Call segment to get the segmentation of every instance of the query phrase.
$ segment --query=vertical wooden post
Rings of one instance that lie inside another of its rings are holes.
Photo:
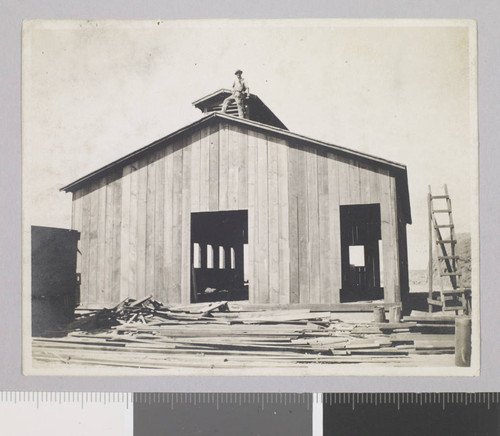
[[[432,202],[431,191],[431,187],[429,184],[428,203],[428,217],[429,239],[429,253],[428,276],[429,292],[428,298],[431,299],[433,298],[433,257],[432,253],[433,251],[432,214]],[[432,304],[428,302],[428,310],[430,314],[432,311]]]
[[[455,365],[462,367],[470,367],[471,351],[471,318],[468,316],[460,316],[455,318]]]

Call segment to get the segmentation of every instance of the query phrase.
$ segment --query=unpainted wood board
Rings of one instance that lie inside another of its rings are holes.
[[[397,210],[396,182],[394,177],[390,177],[389,187],[390,191],[391,208],[390,213],[390,221],[393,234],[393,239],[392,260],[394,272],[394,293],[393,299],[388,302],[401,302],[400,283],[400,269],[399,254],[398,233]]]
[[[90,256],[90,202],[90,190],[87,186],[82,189],[82,227],[80,239],[81,255],[81,285],[80,289],[81,293],[81,302],[86,303],[90,301],[89,278]]]
[[[307,161],[306,152],[304,146],[300,145],[298,148],[298,170],[297,174],[298,186],[297,202],[298,212],[298,253],[299,275],[299,303],[310,303],[310,281],[309,246],[309,221],[308,204]]]
[[[96,259],[97,265],[95,265],[94,273],[96,276],[96,291],[98,296],[95,301],[101,301],[103,297],[105,298],[109,298],[110,294],[106,292],[105,281],[106,249],[106,225],[107,203],[107,197],[106,180],[105,178],[101,178],[98,183],[98,204],[97,219],[98,223],[97,234],[97,248]]]
[[[168,301],[176,303],[181,302],[181,280],[182,258],[182,211],[183,159],[183,150],[185,138],[181,138],[174,144],[173,163],[173,232],[172,241],[173,246],[172,271],[172,280],[173,288],[172,299]]]
[[[238,148],[237,153],[238,161],[238,176],[237,174],[238,182],[238,189],[237,196],[238,202],[237,209],[244,210],[248,208],[248,129],[239,128],[240,139],[238,142]]]
[[[105,245],[104,250],[105,252],[103,260],[104,274],[104,280],[101,299],[96,297],[95,301],[102,302],[111,299],[113,260],[113,214],[114,210],[113,205],[113,198],[114,192],[111,185],[113,176],[109,175],[104,178],[105,184],[106,197],[105,216],[104,215],[105,223],[105,238],[104,236]]]
[[[289,204],[288,181],[289,177],[288,166],[288,152],[289,148],[287,142],[281,139],[274,139],[277,145],[278,153],[278,234],[279,256],[279,304],[290,304],[290,257],[289,234]]]
[[[318,152],[317,158],[318,178],[318,194],[319,234],[320,287],[320,294],[319,303],[331,303],[332,299],[331,276],[334,269],[330,261],[330,228],[329,204],[330,200],[329,195],[328,170],[328,159],[325,152]]]
[[[82,201],[83,193],[83,189],[79,189],[79,190],[73,193],[72,212],[73,212],[72,217],[72,229],[76,230],[81,232],[82,228],[82,213],[83,199]]]
[[[209,127],[204,127],[201,129],[200,152],[200,211],[209,211],[209,201],[210,193],[209,189],[210,179],[210,175],[209,171],[210,165],[210,131]]]
[[[112,182],[113,196],[113,225],[112,229],[113,233],[112,240],[113,240],[112,253],[112,257],[113,261],[112,266],[112,275],[111,298],[106,301],[120,302],[120,277],[121,273],[120,269],[121,265],[121,261],[120,257],[121,251],[121,217],[122,195],[122,179],[120,177]]]
[[[269,302],[273,304],[280,302],[280,287],[279,264],[280,260],[279,255],[279,207],[278,184],[278,151],[277,144],[268,136],[267,146],[268,150],[268,169],[267,173],[268,181],[268,228],[269,260]]]
[[[191,186],[190,190],[191,206],[191,212],[198,212],[200,209],[200,179],[201,175],[200,173],[201,167],[200,163],[201,141],[201,132],[198,128],[192,133],[191,156],[191,180],[190,182]]]
[[[161,301],[166,304],[174,300],[173,275],[173,205],[174,201],[173,190],[173,182],[174,178],[173,169],[173,164],[174,150],[173,145],[169,145],[165,152],[165,179],[164,194],[165,198],[164,207],[164,277],[165,290]]]
[[[340,158],[335,155],[336,168],[338,173],[339,193],[339,205],[347,205],[354,204],[353,197],[351,193],[351,185],[352,181],[350,177],[349,168],[349,159]]]
[[[318,175],[317,156],[317,149],[309,146],[306,150],[307,178],[306,177],[307,189],[308,231],[308,254],[309,276],[309,303],[320,303],[320,244],[319,221]]]
[[[98,230],[99,224],[98,220],[99,218],[98,214],[99,206],[99,181],[94,181],[91,185],[89,194],[90,198],[90,215],[89,238],[89,247],[88,251],[89,259],[89,263],[88,280],[90,301],[94,302],[98,301],[97,278],[98,252],[97,248],[98,244]]]
[[[138,199],[137,222],[137,255],[136,260],[137,282],[137,293],[136,298],[143,298],[146,294],[146,240],[147,218],[147,177],[148,173],[147,158],[142,158],[139,163],[138,176]]]
[[[120,296],[119,301],[122,301],[129,296],[129,274],[128,270],[130,259],[130,215],[131,197],[130,193],[131,189],[131,180],[132,166],[128,165],[123,168],[122,176],[122,194],[121,199],[122,203],[121,212],[121,228],[120,232],[121,238],[120,251],[121,249],[120,258]]]
[[[210,125],[209,160],[209,211],[217,211],[219,208],[219,141],[219,124]]]
[[[137,162],[130,165],[131,172],[130,175],[130,195],[129,226],[128,230],[129,236],[129,241],[128,256],[127,269],[122,272],[128,271],[128,280],[129,284],[128,291],[128,296],[131,298],[137,298],[137,256],[138,212],[138,185],[139,179],[138,166]]]
[[[146,233],[145,272],[145,295],[153,295],[155,291],[155,214],[156,192],[156,157],[154,153],[151,153],[147,159],[147,179],[146,202]]]
[[[256,260],[256,264],[258,279],[258,288],[257,301],[260,303],[269,303],[269,222],[268,199],[268,162],[267,139],[265,135],[257,133],[257,171],[256,175],[257,187],[257,207],[258,231],[257,241],[258,251]]]
[[[360,196],[360,203],[364,204],[368,204],[373,202],[372,198],[371,183],[371,175],[374,172],[364,166],[360,165],[358,167],[359,176]]]
[[[284,310],[293,309],[291,310],[308,309],[312,311],[347,312],[372,312],[375,307],[379,306],[383,306],[386,311],[398,304],[394,303],[388,303],[377,301],[379,302],[342,303],[323,304],[311,304],[307,303],[301,304],[276,305],[268,304],[258,304],[238,303],[240,310],[245,311],[276,310]],[[230,308],[237,303],[230,303]],[[359,321],[363,323],[365,321]]]
[[[80,238],[77,244],[78,249],[77,253],[76,268],[76,273],[81,274],[82,252],[82,244],[81,240],[82,236],[82,203],[83,205],[82,195],[83,191],[81,189],[73,193],[72,210],[72,229],[80,232]]]
[[[155,165],[156,165],[155,176],[155,209],[154,214],[155,218],[154,247],[154,290],[151,294],[157,298],[164,295],[164,252],[164,227],[165,221],[164,216],[165,200],[165,196],[164,192],[165,188],[165,149],[161,149],[157,153]]]
[[[77,191],[72,193],[72,206],[71,225],[71,229],[76,230],[75,226],[76,216],[77,194],[81,191]]]
[[[181,268],[181,291],[180,302],[188,304],[191,298],[191,252],[192,248],[191,243],[191,207],[190,209],[191,199],[190,180],[192,175],[190,162],[191,164],[192,141],[190,140],[185,145],[183,149],[183,157],[182,162],[183,166],[182,173],[182,220],[181,224],[182,228],[182,236],[181,247],[182,251]]]
[[[369,197],[365,199],[367,203],[373,203],[371,204],[381,203],[380,182],[381,175],[377,171],[373,170],[363,170],[366,175],[365,182],[369,187]]]
[[[254,303],[257,299],[256,290],[258,285],[257,278],[256,257],[258,256],[257,249],[258,222],[257,211],[257,190],[256,185],[257,157],[257,139],[255,135],[249,134],[248,137],[248,258],[249,301]]]
[[[395,230],[392,225],[391,220],[391,210],[392,206],[391,202],[390,183],[390,178],[385,176],[383,182],[381,185],[382,194],[381,211],[381,227],[383,254],[383,264],[384,272],[383,276],[384,294],[384,300],[387,302],[395,302],[395,271],[396,265],[393,264],[395,245],[394,241],[395,235]]]
[[[219,210],[228,210],[229,168],[229,160],[231,152],[230,151],[230,144],[229,140],[230,136],[229,127],[227,122],[220,122],[219,141],[219,169],[218,182]]]
[[[227,191],[227,208],[230,210],[234,210],[238,209],[238,166],[239,158],[238,154],[240,151],[240,145],[242,138],[241,129],[232,125],[229,129],[229,147],[228,168]]]
[[[349,186],[349,193],[348,193],[350,200],[350,204],[361,204],[361,192],[360,181],[359,168],[359,164],[356,160],[350,159],[348,164]]]
[[[328,153],[328,182],[329,204],[329,216],[330,238],[329,262],[331,269],[331,289],[330,302],[336,304],[340,303],[340,293],[342,273],[341,270],[340,212],[339,208],[340,200],[339,164],[336,159],[336,156],[332,153]]]
[[[288,173],[287,177],[288,187],[288,203],[289,207],[288,216],[289,265],[289,287],[290,303],[299,303],[299,245],[298,222],[298,212],[299,158],[299,151],[296,146],[291,145],[288,150]]]

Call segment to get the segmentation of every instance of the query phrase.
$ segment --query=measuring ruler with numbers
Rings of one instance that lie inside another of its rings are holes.
[[[208,435],[249,436],[294,436],[406,434],[445,435],[500,435],[500,395],[496,393],[337,393],[327,394],[289,393],[143,393],[1,392],[0,397],[0,418],[5,434],[67,436],[93,435],[157,436],[168,435],[183,436]]]

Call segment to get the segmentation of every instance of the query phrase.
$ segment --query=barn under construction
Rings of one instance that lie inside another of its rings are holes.
[[[224,300],[248,301],[250,305],[269,307],[322,307],[326,310],[341,310],[346,307],[369,310],[383,301],[386,307],[404,302],[409,291],[408,280],[406,225],[411,223],[406,166],[292,133],[256,95],[250,95],[245,119],[234,116],[235,106],[226,114],[221,113],[221,104],[230,91],[220,90],[194,102],[203,114],[201,119],[62,188],[73,195],[72,229],[80,232],[77,268],[81,278],[80,296],[81,306],[98,308],[114,305],[128,297],[137,299],[149,295],[166,304]]]

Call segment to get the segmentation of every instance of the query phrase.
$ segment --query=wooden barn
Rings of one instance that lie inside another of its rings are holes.
[[[201,119],[62,188],[73,195],[72,229],[80,231],[78,271],[81,275],[81,307],[103,307],[113,305],[128,297],[137,298],[150,295],[165,304],[223,300],[242,300],[253,306],[318,307],[327,310],[369,310],[383,301],[386,307],[403,302],[408,293],[408,279],[406,225],[411,223],[406,166],[292,133],[257,96],[252,95],[247,103],[245,118],[237,118],[235,106],[229,108],[228,114],[221,113],[221,103],[230,91],[220,90],[193,103],[204,113]]]

